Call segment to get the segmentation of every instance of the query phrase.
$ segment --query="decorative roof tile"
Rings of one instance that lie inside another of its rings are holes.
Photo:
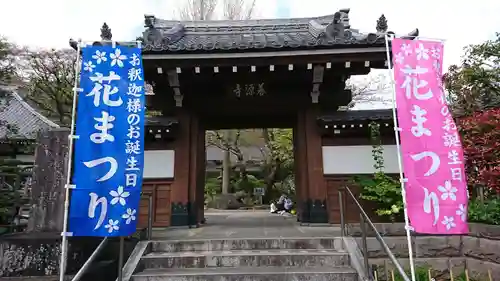
[[[39,113],[32,107],[22,99],[20,95],[12,88],[2,87],[0,89],[7,93],[4,101],[0,101],[0,119],[16,129],[15,133],[11,136],[5,126],[0,126],[0,139],[4,139],[8,137],[14,139],[35,139],[38,132],[52,128],[58,128],[59,125],[51,121]]]

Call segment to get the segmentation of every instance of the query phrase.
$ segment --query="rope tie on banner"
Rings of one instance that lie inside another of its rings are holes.
[[[412,226],[409,225],[404,227],[406,229],[404,230],[410,231],[414,231],[414,228]]]

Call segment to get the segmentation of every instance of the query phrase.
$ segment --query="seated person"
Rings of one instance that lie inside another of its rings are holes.
[[[274,202],[270,204],[270,213],[276,213],[277,211],[277,209],[275,204]]]
[[[286,196],[284,195],[282,195],[276,203],[272,203],[270,207],[271,209],[271,213],[279,213],[285,210],[284,203],[285,205]]]
[[[285,201],[284,206],[284,211],[288,212],[290,213],[293,207],[293,201],[291,199],[287,198]]]
[[[283,194],[279,199],[277,203],[276,204],[277,212],[284,211],[285,209],[284,204],[285,206],[285,200],[287,199],[286,195]]]

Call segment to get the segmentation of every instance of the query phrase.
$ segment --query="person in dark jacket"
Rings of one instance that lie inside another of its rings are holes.
[[[284,211],[285,209],[285,202],[287,198],[286,195],[283,194],[278,200],[275,205],[276,207],[276,209],[274,213],[278,213]]]

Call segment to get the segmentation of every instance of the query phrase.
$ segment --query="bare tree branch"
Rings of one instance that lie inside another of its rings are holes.
[[[237,157],[239,159],[243,158],[243,154],[239,148],[241,145],[240,140],[241,132],[240,130],[236,130],[234,139],[231,135],[233,134],[232,130],[219,131],[207,131],[207,144],[214,146],[222,150],[226,150]]]
[[[178,9],[179,18],[182,20],[209,20],[213,19],[218,2],[218,0],[185,0],[185,4]]]
[[[224,14],[225,19],[236,20],[244,20],[252,18],[255,8],[255,4],[256,0],[250,0],[252,1],[244,0],[223,0]]]
[[[231,20],[240,20],[249,19],[253,17],[255,10],[255,6],[256,0],[185,0],[183,5],[178,8],[177,12],[179,20],[215,20],[220,16],[219,18]],[[222,15],[216,15],[218,5],[221,5],[222,11]]]
[[[254,12],[255,4],[256,0],[247,1],[243,0],[185,0],[185,4],[178,9],[179,18],[182,20],[215,20],[217,16],[215,12],[218,4],[222,4],[222,15],[224,19],[236,20],[239,19],[250,19]],[[246,177],[246,169],[244,156],[240,148],[241,144],[241,130],[222,130],[220,131],[209,131],[206,135],[207,144],[217,147],[224,151],[228,151],[237,157],[238,161],[237,166],[238,166],[242,177]],[[224,186],[228,183],[222,185]]]
[[[354,103],[379,102],[388,102],[392,100],[391,92],[390,83],[388,75],[392,75],[389,73],[370,73],[370,74],[362,76],[353,77],[346,83],[346,87],[352,91],[352,106]]]
[[[76,75],[74,67],[76,58],[76,53],[72,50],[53,50],[39,50],[35,51],[29,50],[25,50],[22,55],[22,59],[26,61],[26,65],[22,66],[21,76],[28,81],[29,89],[28,94],[26,97],[28,101],[35,104],[42,112],[46,117],[58,120],[61,125],[68,125],[71,121],[71,115],[73,91],[72,91],[75,75]]]

